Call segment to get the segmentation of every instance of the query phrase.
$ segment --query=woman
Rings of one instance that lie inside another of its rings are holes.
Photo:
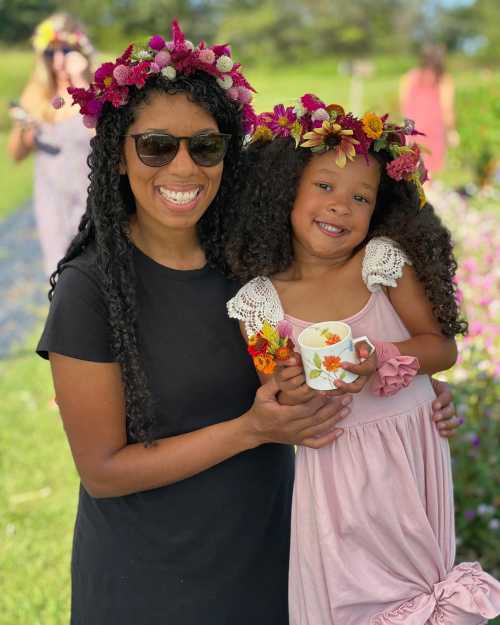
[[[45,273],[50,275],[66,251],[71,240],[77,232],[79,220],[84,213],[88,172],[86,161],[89,150],[90,131],[81,124],[81,120],[75,109],[68,105],[56,110],[51,104],[55,98],[65,95],[68,86],[87,87],[90,80],[90,64],[93,51],[89,41],[79,22],[67,14],[57,13],[46,19],[36,28],[33,40],[36,57],[36,64],[34,72],[20,99],[20,105],[12,107],[11,113],[14,123],[8,142],[8,152],[13,160],[20,161],[35,151],[34,206],[39,238],[42,249]]]
[[[434,45],[427,45],[422,49],[420,67],[410,71],[402,78],[400,86],[400,105],[402,113],[405,117],[415,120],[416,126],[425,134],[418,137],[418,142],[427,148],[423,153],[424,162],[431,178],[444,167],[447,146],[456,147],[459,139],[455,123],[454,96],[454,83],[452,77],[444,71],[444,50],[442,46]]]
[[[116,62],[101,65],[89,90],[70,90],[88,121],[97,123],[90,159],[91,172],[88,205],[79,232],[59,267],[50,312],[37,352],[50,358],[57,398],[75,462],[82,481],[72,560],[72,624],[169,625],[288,624],[287,583],[291,497],[293,476],[293,443],[317,448],[333,442],[341,432],[334,426],[348,411],[349,399],[329,401],[321,395],[294,407],[280,406],[272,381],[258,390],[259,382],[241,340],[238,325],[226,317],[225,303],[239,286],[223,276],[226,268],[223,252],[245,126],[253,123],[250,88],[225,46],[192,46],[174,21],[172,42],[152,36],[146,49],[127,50]],[[450,399],[446,394],[440,397],[443,407]]]

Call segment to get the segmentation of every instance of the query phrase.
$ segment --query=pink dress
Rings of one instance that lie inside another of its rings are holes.
[[[448,441],[439,436],[431,417],[431,404],[435,396],[428,375],[417,375],[410,386],[393,396],[382,398],[371,394],[368,383],[360,394],[354,395],[351,415],[341,423],[346,433],[334,444],[319,450],[298,447],[292,510],[289,591],[290,625],[478,625],[500,613],[500,584],[481,570],[477,563],[465,563],[454,567],[455,545],[452,477]],[[395,286],[394,275],[400,275],[400,268],[387,268],[387,253],[374,256],[386,261],[367,273],[367,283],[373,293],[362,310],[344,321],[352,327],[354,337],[364,335],[379,340],[397,342],[409,338],[409,333],[379,285],[383,283]],[[257,278],[245,286],[228,307],[231,315],[245,320],[251,331],[257,315],[275,323],[283,313],[277,292],[268,278]],[[284,314],[294,326],[294,340],[309,323]],[[379,240],[375,240],[369,243],[373,252]],[[256,292],[263,301],[255,306]]]
[[[440,84],[436,79],[434,73],[429,70],[416,69],[409,72],[407,87],[403,97],[402,108],[402,114],[416,122],[416,128],[426,135],[416,137],[417,142],[428,148],[429,152],[422,151],[424,162],[431,175],[443,169],[446,150],[446,132],[440,95]]]

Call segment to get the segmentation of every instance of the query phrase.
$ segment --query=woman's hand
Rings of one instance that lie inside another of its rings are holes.
[[[430,378],[432,385],[437,396],[432,405],[433,412],[432,417],[438,429],[440,436],[447,438],[455,436],[459,427],[463,424],[463,419],[457,417],[452,395],[448,384],[444,382]]]
[[[86,57],[79,52],[75,50],[66,54],[64,68],[67,75],[72,86],[83,88],[87,86],[87,82],[85,76],[89,66],[89,63]]]
[[[350,397],[332,400],[317,393],[296,405],[283,405],[277,401],[277,396],[280,391],[277,381],[274,377],[258,389],[253,406],[242,418],[246,420],[251,432],[255,446],[266,443],[278,443],[302,445],[317,449],[333,442],[344,433],[342,429],[336,427],[337,422],[347,416],[350,411],[348,406],[351,401]]]

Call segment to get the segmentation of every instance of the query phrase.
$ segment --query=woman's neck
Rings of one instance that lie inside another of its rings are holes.
[[[130,222],[130,237],[135,246],[156,262],[170,268],[183,270],[198,269],[206,265],[206,256],[200,244],[196,229],[184,230],[161,229],[145,222],[134,215]]]

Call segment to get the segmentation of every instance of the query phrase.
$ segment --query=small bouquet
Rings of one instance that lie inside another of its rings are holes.
[[[248,352],[251,356],[257,371],[266,374],[273,374],[277,361],[286,361],[293,355],[294,345],[292,338],[292,324],[286,320],[281,320],[275,329],[269,322],[264,321],[261,331],[249,337],[248,342]]]

